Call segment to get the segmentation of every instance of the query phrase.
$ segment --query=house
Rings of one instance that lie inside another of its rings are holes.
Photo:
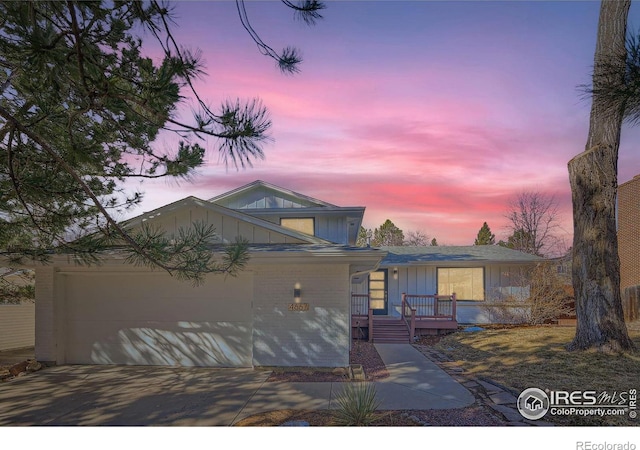
[[[529,288],[526,276],[527,269],[544,260],[539,257],[496,245],[473,246],[381,247],[388,255],[381,261],[380,267],[367,278],[355,277],[352,290],[355,295],[368,294],[373,299],[374,314],[389,315],[398,317],[402,316],[403,294],[428,294],[444,296],[456,295],[454,324],[479,324],[495,322],[504,308],[505,300],[511,299],[520,300],[528,297]]]
[[[199,219],[215,226],[221,243],[232,242],[239,235],[250,242],[250,263],[237,277],[209,275],[204,284],[197,287],[175,280],[167,272],[128,265],[116,252],[108,256],[100,266],[79,266],[68,258],[58,257],[49,265],[36,268],[36,359],[55,363],[210,366],[216,367],[297,366],[346,367],[349,362],[350,335],[349,318],[351,278],[375,269],[384,255],[382,250],[353,247],[364,213],[364,207],[339,207],[261,181],[257,181],[209,200],[188,197],[130,220],[129,225],[148,223],[162,227],[169,235]]]
[[[127,264],[123,256],[114,250],[105,255],[101,266],[76,265],[72,256],[56,256],[51,264],[36,268],[36,357],[39,361],[67,364],[173,365],[223,367],[288,366],[347,367],[352,335],[366,325],[372,336],[381,331],[371,319],[353,326],[363,304],[354,304],[354,299],[366,302],[366,314],[386,319],[384,325],[402,328],[405,343],[411,339],[406,330],[452,328],[459,322],[483,322],[480,304],[486,301],[492,289],[504,296],[526,288],[516,283],[515,273],[537,259],[496,246],[411,248],[407,247],[373,248],[355,246],[365,207],[339,207],[259,180],[208,200],[188,197],[129,220],[126,224],[134,228],[146,224],[161,227],[169,237],[198,220],[215,226],[218,237],[212,249],[241,237],[249,241],[250,263],[237,277],[210,274],[200,287],[176,280],[166,272]]]

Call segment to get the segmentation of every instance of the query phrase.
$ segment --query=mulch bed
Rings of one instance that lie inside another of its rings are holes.
[[[346,382],[351,380],[349,376],[343,369],[337,369],[317,370],[302,368],[292,368],[290,369],[278,368],[274,370],[266,382]],[[367,381],[373,381],[379,380],[390,376],[381,358],[372,343],[357,340],[353,342],[352,349],[350,353],[350,364],[355,365],[362,365]]]

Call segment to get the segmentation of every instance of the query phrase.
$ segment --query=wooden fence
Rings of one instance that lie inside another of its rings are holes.
[[[640,285],[634,286],[625,288],[622,293],[622,298],[623,308],[625,319],[628,322],[636,320],[640,318],[639,307],[640,309]]]

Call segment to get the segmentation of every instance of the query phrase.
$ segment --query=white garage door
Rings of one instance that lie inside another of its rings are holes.
[[[113,273],[100,272],[99,268],[94,272],[59,274],[65,294],[64,309],[66,322],[64,355],[67,363],[96,364],[165,365],[230,367],[249,367],[252,361],[252,322],[251,299],[253,291],[251,273],[244,273],[237,277],[210,276],[204,285],[195,288],[188,282],[180,282],[166,274],[145,272]]]

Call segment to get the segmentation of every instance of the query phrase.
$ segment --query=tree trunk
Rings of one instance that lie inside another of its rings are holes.
[[[572,275],[576,302],[577,328],[575,338],[568,346],[569,350],[596,348],[605,351],[619,351],[633,348],[624,320],[620,289],[620,270],[616,226],[617,163],[624,109],[622,105],[611,107],[597,92],[597,83],[624,83],[624,77],[626,26],[630,0],[603,0],[601,6],[593,74],[594,92],[586,151],[573,158],[568,165],[572,193],[574,226]],[[612,78],[612,67],[620,67]]]

